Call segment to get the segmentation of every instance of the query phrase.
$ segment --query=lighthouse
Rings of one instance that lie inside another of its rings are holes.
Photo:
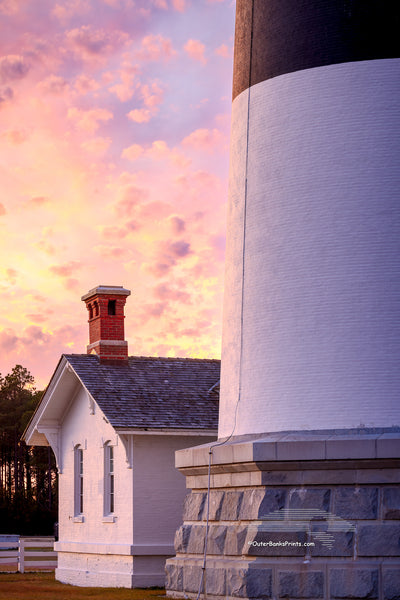
[[[219,429],[218,443],[177,453],[176,465],[186,477],[191,492],[184,505],[183,524],[176,536],[176,557],[167,562],[167,592],[172,597],[196,597],[199,591],[213,598],[396,598],[400,593],[400,317],[400,171],[399,167],[400,109],[399,9],[396,3],[367,0],[237,0],[236,17],[229,194]]]

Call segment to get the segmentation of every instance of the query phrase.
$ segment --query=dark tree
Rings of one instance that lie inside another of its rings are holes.
[[[34,386],[34,379],[28,370],[20,365],[16,365],[4,379],[0,374],[0,533],[13,533],[29,535],[52,534],[54,524],[57,519],[57,477],[53,453],[49,447],[38,447],[30,448],[20,439],[42,395]]]

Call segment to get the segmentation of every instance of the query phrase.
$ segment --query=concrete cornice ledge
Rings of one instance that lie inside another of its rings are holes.
[[[377,469],[385,469],[385,477],[387,482],[394,480],[400,476],[400,430],[388,429],[364,429],[343,431],[326,430],[321,432],[284,432],[253,436],[242,436],[225,441],[221,440],[213,443],[182,450],[176,452],[176,467],[184,474],[189,477],[188,486],[193,488],[206,487],[210,449],[212,454],[211,466],[212,480],[212,487],[227,484],[236,486],[247,485],[264,485],[270,483],[275,477],[270,473],[276,471],[284,472],[293,471],[292,476],[287,475],[287,484],[300,484],[313,477],[310,472],[330,471],[323,479],[331,479],[336,471],[344,480],[343,470],[352,470],[352,481],[355,476],[364,482],[376,482]],[[302,481],[298,480],[302,469]],[[364,473],[358,476],[360,469]]]

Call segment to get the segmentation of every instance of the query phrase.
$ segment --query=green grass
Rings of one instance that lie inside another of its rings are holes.
[[[161,589],[137,589],[113,588],[91,588],[79,587],[68,585],[55,581],[54,573],[0,573],[0,600],[83,600],[87,599],[94,600],[156,600],[165,595],[165,591]]]

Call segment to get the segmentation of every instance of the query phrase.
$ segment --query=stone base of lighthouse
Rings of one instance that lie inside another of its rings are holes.
[[[201,580],[206,529],[209,449],[212,451],[206,567],[204,581],[206,593],[200,597],[211,599],[352,599],[375,598],[381,600],[400,599],[400,431],[380,430],[325,431],[271,434],[235,438],[220,446],[206,445],[177,452],[176,465],[187,478],[187,487],[192,490],[185,501],[182,527],[176,533],[175,546],[176,556],[166,562],[167,596],[174,598],[196,598]]]

